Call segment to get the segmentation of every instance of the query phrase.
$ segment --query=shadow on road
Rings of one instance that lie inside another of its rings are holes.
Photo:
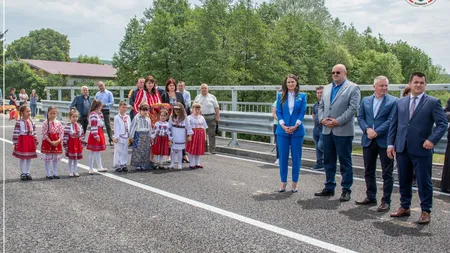
[[[331,197],[314,197],[309,199],[303,200],[301,199],[297,201],[298,204],[302,206],[303,209],[310,210],[314,210],[318,209],[325,210],[336,210],[341,204],[342,203],[338,199],[330,200]]]
[[[368,209],[371,207],[362,205],[351,209],[343,211],[338,212],[348,217],[351,220],[358,221],[362,221],[368,219],[378,219],[385,214],[385,213],[374,210]]]
[[[404,236],[425,237],[429,237],[433,235],[432,233],[428,232],[421,232],[427,226],[415,224],[406,221],[407,217],[404,218],[399,219],[384,221],[374,221],[373,226],[378,229],[383,231],[385,235],[395,237]]]

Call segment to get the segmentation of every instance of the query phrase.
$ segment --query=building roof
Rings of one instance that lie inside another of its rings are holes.
[[[113,67],[109,65],[89,64],[73,62],[51,61],[43,60],[39,60],[21,59],[25,62],[34,68],[39,69],[51,74],[58,74],[70,76],[96,77],[109,78],[115,78],[117,70]]]

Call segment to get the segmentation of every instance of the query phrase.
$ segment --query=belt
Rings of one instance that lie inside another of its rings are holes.
[[[185,142],[175,142],[172,144],[185,144]]]
[[[172,127],[179,128],[185,128],[185,126],[182,126],[172,125]]]
[[[211,116],[216,114],[214,113],[210,113],[212,114],[203,114],[203,116]]]

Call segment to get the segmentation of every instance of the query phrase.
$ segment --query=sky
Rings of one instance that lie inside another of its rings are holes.
[[[125,27],[131,18],[135,16],[141,18],[145,9],[151,6],[152,0],[11,0],[5,0],[5,23],[3,13],[0,15],[4,29],[9,29],[6,39],[8,43],[27,35],[30,31],[45,28],[50,28],[67,35],[71,45],[70,56],[75,57],[81,54],[100,57],[100,59],[109,60],[117,50],[125,32]],[[333,17],[337,17],[347,25],[352,24],[361,32],[370,26],[374,35],[381,34],[389,42],[402,40],[421,49],[431,57],[434,64],[442,65],[450,74],[450,24],[447,13],[450,9],[450,0],[437,0],[431,5],[427,7],[415,7],[408,4],[406,0],[350,0],[343,1],[333,0],[325,0],[326,5]],[[189,0],[192,6],[200,4],[199,0]],[[264,0],[254,0],[255,3],[260,3]]]

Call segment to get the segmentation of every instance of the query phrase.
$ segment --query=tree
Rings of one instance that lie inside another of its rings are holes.
[[[80,63],[96,64],[103,65],[103,63],[99,58],[98,56],[92,56],[84,55],[80,54],[77,59],[77,62]]]
[[[20,61],[14,61],[16,62],[7,63],[5,67],[5,88],[8,92],[13,86],[17,90],[24,88],[29,95],[32,89],[36,89],[37,94],[42,97],[45,93],[43,91],[46,85],[45,79],[37,75],[29,66],[29,65],[24,62]],[[3,78],[3,67],[0,71],[0,78]]]
[[[358,83],[365,84],[371,84],[376,76],[383,75],[387,77],[391,83],[401,83],[403,79],[401,65],[399,61],[394,54],[390,53],[381,53],[374,50],[367,50],[362,52],[355,64],[358,73],[353,80]]]
[[[8,46],[7,57],[9,60],[28,59],[63,61],[70,61],[69,50],[70,52],[70,43],[66,36],[52,29],[41,29],[39,30],[31,31],[28,36],[23,37],[14,41]]]

